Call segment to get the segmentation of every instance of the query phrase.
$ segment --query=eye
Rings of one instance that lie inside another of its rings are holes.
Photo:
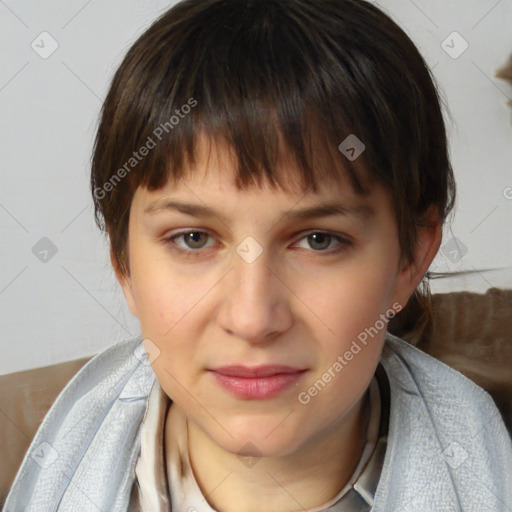
[[[189,230],[174,234],[163,240],[170,245],[171,250],[178,252],[187,256],[198,256],[202,253],[201,249],[205,249],[214,245],[213,237],[208,232],[200,230]],[[353,245],[352,241],[345,237],[326,232],[316,231],[309,233],[301,238],[295,245],[296,247],[303,248],[317,252],[332,254],[342,251]],[[210,238],[212,243],[208,244]]]
[[[354,244],[351,241],[341,236],[323,232],[311,232],[302,238],[299,243],[303,241],[310,247],[300,247],[303,248],[310,248],[314,249],[314,252],[327,252],[332,253],[340,251]],[[332,245],[333,242],[337,242],[337,245]],[[328,251],[325,249],[333,249]]]
[[[165,239],[175,245],[178,251],[189,252],[198,252],[194,250],[201,249],[207,247],[206,243],[208,238],[212,238],[207,232],[203,231],[187,231],[179,233]],[[183,241],[184,245],[176,242],[176,241],[181,239]]]

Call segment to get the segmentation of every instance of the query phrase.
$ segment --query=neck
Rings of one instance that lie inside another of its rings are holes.
[[[240,510],[251,512],[289,512],[318,507],[333,499],[347,483],[355,470],[361,457],[366,440],[366,430],[369,419],[368,391],[340,421],[291,454],[277,457],[264,457],[242,464],[239,455],[223,449],[192,421],[188,421],[189,456],[194,475],[203,494],[212,507],[221,512]]]

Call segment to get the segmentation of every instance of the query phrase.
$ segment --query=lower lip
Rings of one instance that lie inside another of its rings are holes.
[[[280,374],[267,377],[253,378],[246,378],[229,376],[215,372],[213,374],[220,385],[226,390],[238,398],[247,399],[266,399],[274,397],[278,395],[288,388],[296,384],[303,375],[304,371],[294,373]]]

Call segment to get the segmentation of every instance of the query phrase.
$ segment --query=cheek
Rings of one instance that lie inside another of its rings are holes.
[[[194,315],[194,305],[200,300],[192,293],[187,293],[180,289],[180,285],[174,281],[175,286],[166,286],[166,282],[160,274],[154,275],[150,273],[144,277],[143,284],[138,287],[139,312],[139,320],[143,338],[149,338],[158,348],[159,352],[158,356],[152,363],[152,367],[159,382],[166,393],[171,399],[180,403],[185,403],[190,397],[186,391],[194,388],[193,384],[199,377],[198,371],[201,366],[199,345],[201,328]]]
[[[140,298],[142,305],[140,309],[141,313],[139,319],[143,338],[150,338],[160,350],[160,356],[155,363],[155,368],[161,367],[161,372],[165,370],[181,380],[180,374],[186,375],[194,365],[193,361],[199,352],[198,347],[201,337],[201,324],[194,314],[194,306],[197,302],[195,295],[186,300],[186,294],[179,294],[174,289],[170,291],[160,286],[155,282],[152,287],[148,281],[147,293],[142,292]],[[167,378],[164,373],[163,378]]]
[[[136,282],[136,295],[135,299],[139,313],[139,319],[143,335],[152,338],[161,338],[175,325],[179,318],[177,309],[180,303],[177,299],[177,295],[170,292],[161,280],[153,279],[151,275],[145,275],[143,279]]]
[[[381,268],[373,271],[357,272],[348,272],[340,282],[317,292],[315,307],[326,315],[323,319],[329,328],[316,335],[317,343],[322,346],[322,353],[314,374],[300,391],[301,404],[306,404],[309,412],[307,422],[311,420],[313,429],[314,418],[322,418],[326,424],[335,423],[361,397],[371,380],[377,366],[383,346],[387,324],[381,317],[387,310],[392,287],[390,278]]]
[[[317,281],[314,287],[309,285],[297,291],[297,295],[305,298],[304,303],[311,306],[312,312],[322,321],[318,323],[320,331],[328,336],[337,347],[341,340],[348,343],[366,329],[371,327],[380,319],[380,315],[388,310],[393,293],[393,277],[386,268],[375,264],[367,264],[363,261],[342,270],[334,280],[331,275],[326,275],[324,279]],[[382,328],[380,321],[378,327]]]
[[[209,315],[198,316],[205,304],[204,298],[209,289],[208,280],[180,273],[156,254],[138,247],[131,254],[131,270],[132,282],[142,337],[151,340],[159,350],[158,357],[153,361],[152,366],[159,381],[169,396],[174,397],[180,394],[180,383],[187,388],[195,380],[194,369],[200,366],[198,360],[201,324]]]
[[[175,333],[179,325],[187,323],[189,314],[200,301],[207,291],[208,287],[205,279],[200,280],[193,276],[181,274],[160,256],[141,250],[134,250],[132,261],[132,280],[139,321],[144,335],[148,337],[164,338]]]

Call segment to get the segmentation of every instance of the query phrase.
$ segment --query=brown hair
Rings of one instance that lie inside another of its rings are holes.
[[[108,232],[115,266],[121,273],[130,274],[126,253],[129,211],[133,195],[138,186],[154,190],[183,177],[188,163],[194,164],[199,133],[228,143],[236,157],[238,189],[258,184],[265,177],[272,186],[283,186],[291,176],[279,176],[276,170],[283,150],[293,158],[297,168],[297,177],[305,190],[315,191],[322,177],[339,178],[342,172],[349,176],[355,191],[364,195],[372,181],[383,184],[389,192],[395,209],[402,255],[411,262],[418,226],[423,223],[428,209],[434,207],[443,222],[453,206],[455,187],[449,158],[440,97],[431,72],[412,41],[399,26],[375,6],[362,0],[185,0],[172,7],[150,26],[131,47],[114,77],[102,111],[93,154],[91,181],[97,225]],[[351,133],[365,144],[365,151],[352,162],[336,148]]]

